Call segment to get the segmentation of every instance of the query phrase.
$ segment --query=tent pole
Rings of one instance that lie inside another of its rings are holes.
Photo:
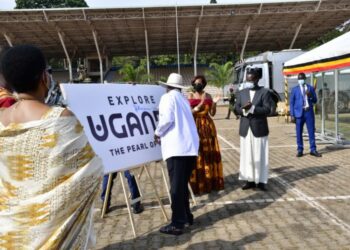
[[[288,111],[290,111],[289,102],[288,84],[288,80],[286,76],[284,76],[285,86],[284,84],[285,89],[284,90],[285,100],[285,104],[287,111],[288,112],[285,112],[285,122],[288,122],[288,117],[289,113],[288,115],[289,112]]]
[[[338,124],[339,126],[338,108],[338,96],[339,98],[338,92],[339,74],[339,70],[336,69],[334,72],[335,82],[335,101],[334,105],[335,123],[335,134],[336,144],[338,144],[340,140],[339,135],[339,129]]]
[[[322,91],[322,97],[321,104],[322,114],[321,118],[322,116],[321,125],[321,135],[324,136],[325,136],[325,117],[326,119],[325,114],[326,114],[325,107],[326,109],[325,104],[325,97],[324,80],[325,74],[326,73],[322,72],[322,89],[321,87]]]

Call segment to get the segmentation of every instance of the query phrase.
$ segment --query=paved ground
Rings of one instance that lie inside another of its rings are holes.
[[[239,158],[239,147],[238,124],[234,117],[229,120],[224,119],[226,112],[226,108],[219,108],[218,113],[215,118],[222,154],[225,179],[225,190],[197,197],[197,206],[193,206],[196,223],[181,236],[169,236],[158,233],[158,228],[165,224],[164,218],[152,192],[151,184],[144,172],[141,178],[141,187],[144,194],[145,211],[141,214],[134,216],[138,235],[135,240],[132,233],[119,179],[113,189],[112,210],[104,219],[100,219],[100,210],[96,209],[95,229],[97,234],[97,242],[96,249],[213,249],[350,249],[350,181],[350,149],[336,150],[331,149],[325,145],[318,145],[318,149],[323,154],[323,158],[317,158],[307,155],[301,158],[296,158],[296,144],[294,135],[294,124],[286,124],[283,119],[271,118],[269,122],[270,128],[270,177],[268,185],[268,192],[250,190],[244,191],[240,189],[241,184],[238,180]],[[156,182],[157,188],[165,205],[169,217],[171,213],[160,169],[161,164],[151,164],[149,169]],[[98,200],[97,207],[102,206]]]

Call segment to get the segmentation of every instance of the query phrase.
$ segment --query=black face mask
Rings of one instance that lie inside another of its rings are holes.
[[[204,89],[204,85],[201,83],[197,84],[192,84],[193,87],[196,92],[200,92]]]

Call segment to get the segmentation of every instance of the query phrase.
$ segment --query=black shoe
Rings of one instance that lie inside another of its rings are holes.
[[[194,222],[194,217],[192,214],[187,216],[188,217],[186,225],[187,224],[188,226],[192,226]]]
[[[258,183],[257,186],[260,190],[264,191],[268,191],[267,190],[266,184],[262,183]]]
[[[231,119],[228,117],[224,118],[227,119]]]
[[[248,182],[248,180],[242,188],[242,190],[246,190],[249,189],[257,187],[256,186],[255,182]]]
[[[318,152],[316,150],[311,152],[310,151],[310,155],[317,157],[322,157],[322,155]]]
[[[170,224],[169,225],[162,227],[161,227],[159,231],[162,233],[166,234],[175,235],[181,235],[183,233],[182,229],[178,228],[177,228],[174,226]]]
[[[303,152],[299,151],[296,155],[296,157],[302,157],[303,156]]]
[[[144,208],[142,204],[141,203],[137,203],[133,205],[133,213],[136,214],[142,213],[144,210]]]

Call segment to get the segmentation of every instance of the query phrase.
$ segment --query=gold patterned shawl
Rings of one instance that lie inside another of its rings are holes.
[[[102,162],[96,157],[83,132],[83,128],[75,117],[59,117],[64,109],[56,107],[51,109],[45,117],[40,120],[21,124],[11,124],[5,128],[0,122],[0,249],[87,249],[93,226],[92,220],[93,202],[99,190],[102,173]]]

